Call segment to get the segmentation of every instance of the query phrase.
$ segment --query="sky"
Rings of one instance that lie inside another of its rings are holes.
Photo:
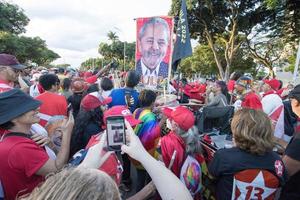
[[[30,19],[30,21],[26,28],[26,32],[24,35],[32,37],[38,36],[45,40],[49,48],[59,54],[61,58],[56,60],[54,64],[68,63],[73,67],[79,67],[82,62],[91,57],[95,58],[100,56],[97,51],[100,42],[108,42],[106,34],[110,31],[116,32],[121,40],[131,42],[135,41],[136,24],[134,19],[140,17],[149,17],[153,16],[166,15],[170,9],[171,5],[171,0],[9,0],[8,2],[16,4],[23,9],[25,13]]]

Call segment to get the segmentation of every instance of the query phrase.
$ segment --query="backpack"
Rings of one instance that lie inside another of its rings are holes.
[[[186,187],[190,192],[192,196],[194,196],[198,193],[199,193],[202,188],[202,171],[201,166],[198,161],[194,158],[192,156],[188,155],[185,160],[182,166],[180,173],[180,179],[184,184]]]

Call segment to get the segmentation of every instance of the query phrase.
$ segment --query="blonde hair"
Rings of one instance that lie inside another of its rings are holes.
[[[272,150],[274,146],[273,135],[273,129],[271,121],[268,116],[268,115],[261,111],[247,108],[243,108],[243,109],[236,112],[231,123],[231,127],[234,139],[237,147],[250,153],[255,154],[262,155]]]
[[[49,200],[104,200],[108,199],[113,200],[120,200],[120,197],[118,189],[114,181],[105,173],[97,169],[77,168],[67,168],[54,175],[48,177],[44,183],[39,187],[35,188],[29,196],[25,197],[22,197],[19,199],[34,200],[38,199]]]

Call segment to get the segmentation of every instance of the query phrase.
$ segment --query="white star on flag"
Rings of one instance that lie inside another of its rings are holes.
[[[233,187],[232,200],[245,200],[262,199],[262,200],[267,198],[275,192],[276,192],[277,188],[270,188],[266,187],[265,182],[262,171],[259,172],[259,173],[253,181],[251,182],[250,183],[241,181],[234,178]],[[238,196],[236,196],[234,195],[238,193],[236,192],[237,188],[239,190],[241,194]]]

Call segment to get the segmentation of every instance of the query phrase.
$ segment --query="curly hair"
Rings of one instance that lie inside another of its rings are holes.
[[[245,108],[236,112],[232,120],[231,125],[233,136],[236,146],[241,149],[252,154],[263,155],[267,152],[271,152],[274,146],[273,133],[273,128],[272,123],[267,114],[261,111],[252,109]]]
[[[105,173],[97,169],[77,168],[66,168],[60,172],[53,175],[48,176],[45,182],[41,186],[34,189],[30,195],[19,198],[23,200],[36,199],[59,200],[74,200],[72,199],[81,200],[104,200],[108,199],[113,200],[121,200],[120,195],[117,187],[114,181]]]

